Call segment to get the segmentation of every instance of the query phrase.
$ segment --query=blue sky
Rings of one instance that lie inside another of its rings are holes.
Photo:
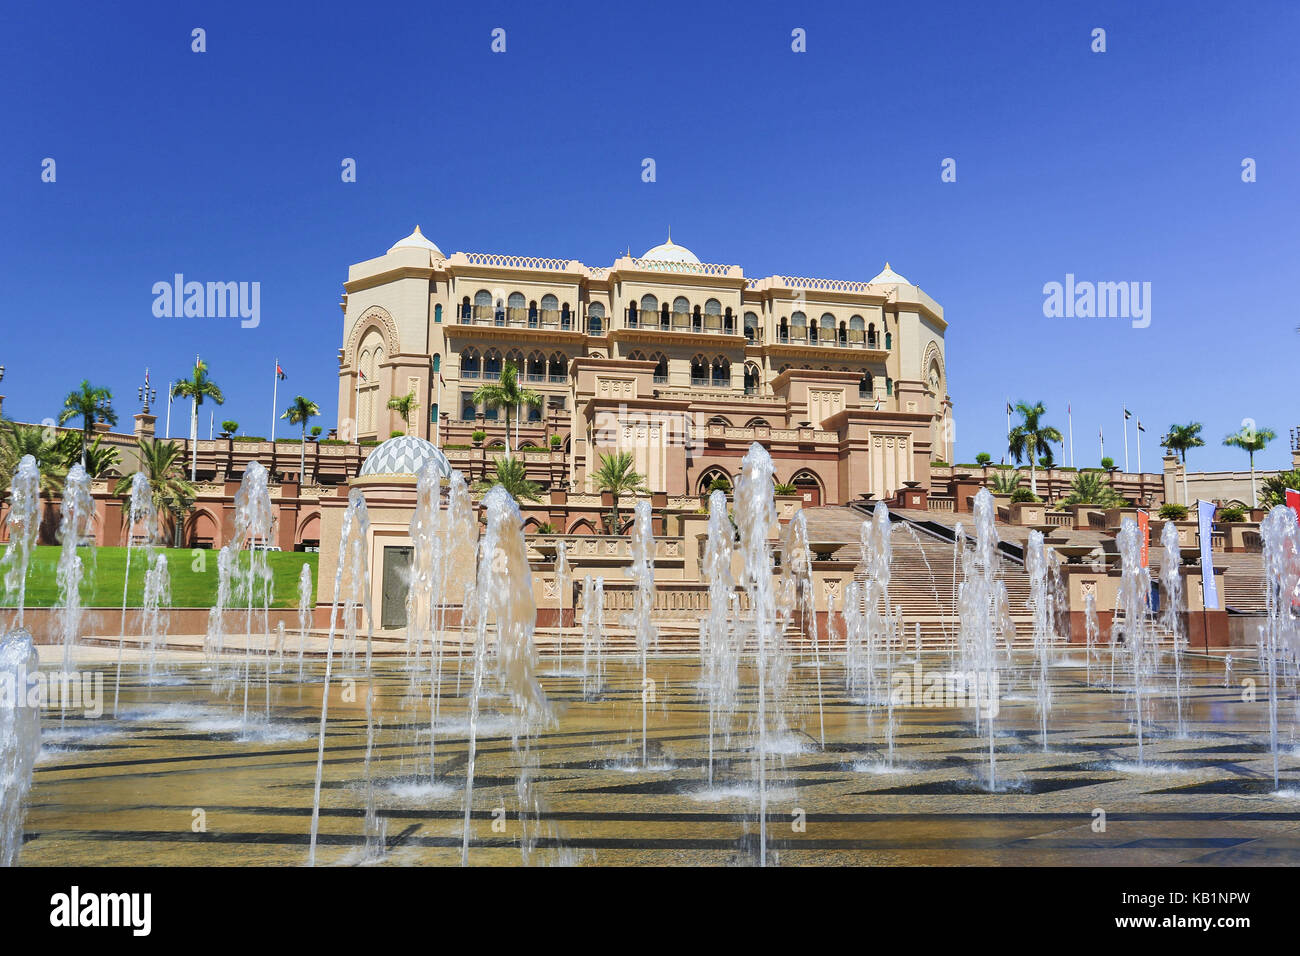
[[[201,352],[228,397],[217,418],[236,418],[248,434],[269,432],[274,358],[288,371],[279,405],[299,391],[320,402],[326,427],[335,423],[341,287],[348,264],[380,254],[418,222],[441,249],[560,256],[605,265],[630,245],[636,254],[672,235],[706,261],[742,264],[748,275],[795,274],[867,280],[887,261],[946,307],[948,369],[957,422],[957,460],[1001,451],[1007,399],[1042,399],[1062,431],[1072,403],[1077,464],[1097,464],[1097,429],[1105,427],[1107,453],[1122,463],[1122,405],[1147,424],[1143,466],[1159,467],[1158,439],[1170,421],[1203,420],[1209,447],[1192,453],[1191,467],[1246,467],[1245,454],[1218,444],[1248,416],[1280,434],[1256,464],[1276,468],[1288,462],[1286,431],[1300,422],[1295,396],[1300,132],[1296,104],[1300,5],[1173,2],[846,4],[472,4],[62,3],[8,4],[0,15],[1,148],[4,412],[22,421],[51,417],[82,376],[113,388],[125,423],[146,365],[161,390]],[[242,330],[234,319],[155,319],[151,287],[179,272],[192,279],[261,282],[261,325]],[[1151,326],[1136,330],[1127,319],[1045,319],[1042,286],[1070,273],[1083,280],[1151,282]],[[357,159],[357,183],[340,182],[342,158]],[[207,53],[190,52],[192,28],[207,30]],[[956,159],[957,183],[940,182],[940,162]],[[506,29],[506,54],[490,52],[493,28]],[[641,182],[642,158],[656,159],[657,182]],[[1106,29],[1106,53],[1090,52],[1093,28]],[[806,30],[807,53],[791,52],[792,29]],[[1241,182],[1243,158],[1256,160],[1258,182]],[[43,158],[55,158],[57,182],[41,182]],[[187,408],[176,406],[172,434],[186,430]]]

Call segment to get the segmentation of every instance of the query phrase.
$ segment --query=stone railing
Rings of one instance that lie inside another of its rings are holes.
[[[507,268],[558,271],[565,271],[573,260],[509,255],[474,253],[462,253],[467,264]]]
[[[1056,527],[1073,527],[1073,515],[1069,512],[1060,512],[1048,511],[1046,514],[1046,523],[1051,526]]]
[[[775,442],[829,444],[838,444],[839,434],[811,428],[780,428],[756,426],[752,427],[736,427],[710,424],[703,426],[690,426],[689,435],[690,439],[717,438],[750,442],[760,439],[770,440]]]
[[[740,267],[736,265],[731,265],[707,263],[693,263],[635,258],[631,260],[634,268],[650,271],[670,272],[696,274],[715,276],[739,276],[741,271]]]
[[[586,561],[616,561],[630,564],[632,541],[631,536],[593,535],[538,535],[527,537],[530,560],[541,561],[551,559],[559,542],[563,540],[569,561],[579,565]],[[684,558],[685,552],[684,538],[679,537],[655,536],[655,559],[671,561]]]
[[[654,596],[652,614],[657,617],[680,615],[695,620],[707,613],[710,606],[708,584],[683,584],[675,582],[667,582],[658,586]],[[604,607],[607,624],[614,624],[624,613],[633,611],[635,604],[635,585],[631,582],[616,582],[606,581],[604,589]],[[741,589],[736,592],[740,610],[748,612],[751,606],[747,592]],[[580,588],[575,598],[575,609],[580,613],[582,609],[582,596]]]
[[[954,497],[948,496],[934,495],[932,494],[927,497],[927,510],[935,512],[954,513],[956,502]]]

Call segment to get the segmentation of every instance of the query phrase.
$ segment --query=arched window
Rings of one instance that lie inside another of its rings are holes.
[[[789,326],[786,318],[782,317],[779,324],[778,331],[778,340],[781,342],[788,342],[790,337]]]
[[[860,347],[865,343],[865,321],[861,315],[852,315],[849,321],[846,340],[849,345]]]
[[[441,304],[437,304],[435,307],[435,324],[441,324],[443,320],[443,308]]]
[[[475,295],[474,303],[476,307],[490,308],[492,305],[492,294],[486,289],[478,291]]]
[[[639,349],[633,349],[627,356],[630,361],[645,361],[646,357],[643,351]]]
[[[462,323],[469,323],[472,318],[472,308],[470,298],[466,296],[462,298],[461,313],[461,319]]]
[[[529,382],[541,382],[545,381],[546,373],[546,360],[543,354],[539,351],[534,351],[527,357],[526,380]]]
[[[757,340],[758,320],[757,314],[751,311],[744,313],[743,321],[745,338],[752,343]]]
[[[874,350],[877,346],[877,338],[876,327],[874,323],[872,323],[868,326],[867,333],[867,347]]]
[[[633,328],[638,327],[638,307],[636,301],[631,301],[628,307],[627,316],[628,327]]]
[[[734,317],[731,307],[727,307],[724,312],[724,318],[723,320],[724,330],[726,334],[734,334]]]
[[[499,378],[502,367],[502,360],[500,352],[494,348],[489,350],[484,354],[483,371],[484,377],[495,378]]]
[[[835,336],[835,317],[830,313],[824,313],[819,320],[819,327],[817,338],[818,341],[824,344],[829,344],[833,343]]]
[[[726,482],[723,490],[728,486],[732,486],[732,482],[726,471],[719,467],[715,466],[709,468],[701,474],[698,485],[698,493],[702,495],[710,493],[711,487],[715,481]]]
[[[662,305],[660,312],[660,324],[662,329],[670,329],[672,321],[669,304],[665,301]]]
[[[729,420],[722,416],[713,416],[708,421],[708,425],[718,425],[726,427],[730,427],[730,423]]]
[[[722,310],[721,303],[717,300],[713,298],[709,298],[706,302],[704,308],[704,314],[718,315],[722,314]]]
[[[859,384],[859,396],[862,398],[871,398],[874,394],[874,384],[872,374],[868,371],[864,371]]]
[[[604,327],[605,308],[601,302],[592,302],[588,308],[588,334],[595,335],[603,335]]]
[[[525,366],[523,353],[518,349],[511,349],[505,355],[505,361],[513,365],[519,375],[522,376],[525,371]]]
[[[569,303],[565,302],[561,308],[561,328],[567,330],[571,328],[571,323],[572,321],[570,307]]]
[[[820,505],[822,500],[821,485],[816,476],[808,470],[802,470],[793,477],[790,483],[794,485],[797,493],[802,495],[804,507],[816,507]]]
[[[461,352],[460,365],[462,378],[479,378],[481,373],[481,359],[478,350],[472,346]]]
[[[563,353],[555,352],[550,357],[548,369],[548,377],[550,382],[555,383],[562,383],[566,381],[567,377],[567,358]]]
[[[891,378],[886,377],[886,396],[893,396],[893,383]]]
[[[711,368],[711,384],[715,387],[725,387],[730,385],[730,362],[725,356],[718,356],[713,362]]]
[[[791,318],[790,339],[795,342],[803,342],[807,340],[807,320],[805,314],[801,311],[797,311],[792,314]]]
[[[885,339],[885,350],[892,350],[892,333],[886,332],[884,337]]]
[[[507,318],[511,324],[522,324],[526,322],[527,318],[527,301],[524,295],[519,292],[514,292],[509,295],[507,304],[508,308]]]
[[[744,386],[745,394],[750,395],[757,394],[759,389],[760,373],[758,366],[754,363],[750,362],[745,364],[744,371]]]
[[[666,384],[668,381],[669,370],[667,357],[662,353],[656,353],[650,357],[657,363],[654,372],[653,381],[657,384]]]
[[[650,294],[642,295],[640,303],[640,308],[643,313],[653,313],[658,311],[658,302],[655,296]]]
[[[553,327],[557,326],[559,322],[559,301],[555,295],[547,294],[542,297],[541,302],[541,323],[546,326]]]
[[[751,428],[767,428],[771,427],[769,423],[765,418],[757,417],[750,420],[746,423],[746,427]]]
[[[690,304],[686,298],[679,296],[673,300],[672,312],[680,314],[686,314],[690,312]]]
[[[691,372],[691,381],[692,385],[708,385],[710,382],[710,366],[708,360],[700,355],[698,355],[692,358],[690,366]]]
[[[436,353],[433,356],[432,370],[436,373],[440,371],[440,354]]]

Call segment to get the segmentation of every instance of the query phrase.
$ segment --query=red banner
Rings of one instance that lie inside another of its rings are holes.
[[[1138,510],[1137,515],[1137,522],[1140,535],[1141,545],[1141,567],[1149,567],[1149,554],[1150,526],[1149,513],[1144,510]]]
[[[1297,521],[1300,522],[1300,491],[1293,490],[1288,488],[1285,493],[1286,503],[1287,507],[1291,508],[1297,516]]]

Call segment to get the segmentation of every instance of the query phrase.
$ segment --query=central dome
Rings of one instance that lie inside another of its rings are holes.
[[[390,254],[395,250],[403,248],[414,248],[426,250],[432,253],[435,258],[446,258],[437,246],[423,235],[417,223],[412,234],[400,240],[387,250]]]
[[[444,454],[431,442],[415,436],[401,435],[387,440],[376,447],[366,458],[360,470],[360,476],[417,476],[429,462],[433,462],[436,468],[443,477],[450,477],[452,469]]]
[[[700,260],[687,248],[673,243],[670,235],[666,242],[656,246],[647,251],[641,258],[654,261],[696,264],[700,264]]]

